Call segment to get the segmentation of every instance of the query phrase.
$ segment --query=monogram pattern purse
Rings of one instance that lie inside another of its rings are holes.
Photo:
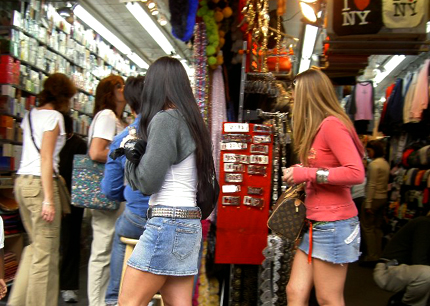
[[[267,224],[273,233],[290,241],[295,241],[299,239],[305,222],[306,210],[304,203],[305,193],[304,188],[304,184],[300,184],[292,186],[285,191],[278,200],[275,205],[272,213],[268,220]]]

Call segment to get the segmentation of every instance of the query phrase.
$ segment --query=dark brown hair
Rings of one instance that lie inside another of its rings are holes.
[[[375,158],[384,157],[385,153],[385,146],[383,142],[379,140],[372,140],[367,144],[367,148],[371,149],[374,151],[374,155],[373,158]]]
[[[100,81],[96,89],[94,110],[93,113],[94,117],[99,111],[106,109],[111,109],[116,115],[116,103],[114,93],[116,86],[120,85],[124,85],[124,81],[123,78],[117,75],[110,75]]]
[[[138,114],[140,113],[141,97],[144,86],[145,76],[140,76],[134,77],[132,76],[127,78],[124,89],[124,95],[125,99],[132,110]]]
[[[70,99],[75,95],[77,91],[75,86],[73,82],[64,74],[60,73],[54,73],[48,77],[45,81],[43,85],[43,90],[39,93],[38,97],[39,101],[39,106],[43,106],[51,102],[55,110],[64,112],[68,111],[70,104]]]

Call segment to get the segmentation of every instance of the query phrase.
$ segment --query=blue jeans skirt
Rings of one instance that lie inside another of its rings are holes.
[[[360,255],[359,246],[360,248],[360,226],[358,217],[354,217],[349,219],[330,222],[314,222],[312,228],[312,252],[311,257],[332,263],[337,264],[349,263],[357,261]],[[309,255],[310,235],[309,227],[299,244],[298,248]]]
[[[198,274],[198,259],[202,235],[201,219],[177,219],[162,217],[154,217],[147,220],[145,230],[141,236],[127,264],[136,269],[159,275],[180,276],[189,276]],[[179,207],[182,209],[188,209],[195,210],[200,208],[184,207]]]

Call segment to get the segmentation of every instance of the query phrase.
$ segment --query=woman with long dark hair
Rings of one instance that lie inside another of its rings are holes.
[[[119,305],[147,305],[155,293],[160,291],[166,305],[191,305],[193,282],[193,276],[198,273],[198,256],[202,234],[201,229],[201,210],[197,207],[196,192],[204,193],[210,186],[213,169],[211,140],[193,95],[189,80],[184,68],[178,60],[168,57],[162,57],[152,64],[147,72],[142,97],[141,117],[139,132],[142,139],[147,141],[146,152],[137,165],[130,162],[126,162],[126,176],[132,188],[139,189],[142,193],[150,195],[147,225],[129,260],[119,301]]]

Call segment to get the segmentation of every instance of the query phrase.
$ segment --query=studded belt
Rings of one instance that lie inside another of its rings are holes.
[[[150,207],[147,212],[147,218],[149,219],[155,217],[162,217],[176,219],[201,219],[201,213],[200,209],[197,208],[192,210],[176,208],[172,207],[173,208],[161,207]]]

